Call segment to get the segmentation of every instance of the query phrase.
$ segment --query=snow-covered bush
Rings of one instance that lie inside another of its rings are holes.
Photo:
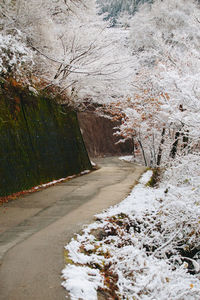
[[[148,187],[148,182],[151,175],[150,170],[140,179],[140,183],[135,187],[129,197],[118,205],[97,216],[97,221],[84,229],[83,233],[79,235],[66,246],[69,258],[80,268],[86,265],[92,269],[98,268],[98,274],[92,277],[92,281],[88,280],[86,286],[96,291],[98,284],[99,292],[103,290],[104,295],[118,299],[155,299],[198,300],[200,296],[200,262],[199,258],[200,254],[200,192],[199,183],[200,173],[198,168],[199,156],[190,155],[181,162],[177,159],[172,167],[165,171],[157,188]],[[71,293],[72,299],[78,299],[74,293],[78,294],[80,298],[85,299],[78,286],[73,292],[68,283],[69,277],[71,285],[75,286],[75,265],[72,273],[69,264],[63,272],[63,276],[66,281],[64,285]],[[92,271],[88,268],[86,279]],[[191,163],[186,165],[186,161]],[[102,289],[102,281],[104,284]]]
[[[0,75],[11,75],[15,77],[20,76],[26,77],[27,72],[28,73],[30,74],[32,69],[33,64],[33,57],[34,55],[32,50],[26,46],[26,45],[23,40],[23,36],[18,30],[15,35],[8,34],[4,34],[0,32]]]

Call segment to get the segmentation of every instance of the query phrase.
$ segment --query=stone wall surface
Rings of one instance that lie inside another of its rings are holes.
[[[86,169],[91,169],[91,165],[87,153],[82,137],[79,126],[76,113],[65,106],[59,105],[52,99],[45,95],[35,95],[27,89],[18,86],[14,80],[9,82],[0,80],[0,197],[28,189],[34,186],[51,181],[55,179],[64,178],[70,175],[78,173]]]

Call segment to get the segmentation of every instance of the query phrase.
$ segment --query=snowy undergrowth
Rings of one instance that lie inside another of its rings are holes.
[[[15,35],[7,34],[0,33],[0,74],[6,75],[10,73],[15,74],[15,76],[22,75],[24,76],[24,73],[27,68],[30,72],[33,65],[33,51],[29,48],[27,47],[25,42],[25,38],[22,33],[18,30],[17,29]]]
[[[138,184],[127,198],[119,204],[96,216],[96,221],[83,229],[82,233],[78,235],[65,247],[69,263],[63,271],[63,285],[70,293],[71,299],[81,299],[94,300],[98,298],[97,291],[107,299],[151,299],[162,300],[169,299],[186,300],[190,299],[195,300],[200,299],[199,247],[200,243],[200,183],[199,156],[191,155],[181,159],[181,162],[176,161],[173,166],[165,171],[158,187],[149,187],[148,183],[153,171],[147,171],[141,178]]]

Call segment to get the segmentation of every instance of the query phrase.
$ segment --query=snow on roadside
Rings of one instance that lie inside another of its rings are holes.
[[[127,156],[123,156],[119,157],[120,160],[125,161],[131,163],[139,164],[140,166],[142,163],[142,159],[138,154],[135,158],[133,155],[125,155]]]
[[[81,176],[89,174],[92,171],[90,170],[85,170],[81,172],[80,173],[71,175],[64,178],[57,179],[50,182],[45,183],[31,188],[27,190],[20,191],[10,195],[4,197],[0,197],[0,205],[16,198],[22,196],[20,195],[24,195],[36,192],[42,189],[47,188],[62,182],[70,180],[79,176]]]
[[[131,155],[127,155],[129,156],[122,156],[118,158],[121,160],[123,160],[129,162],[133,162],[134,161],[134,157]]]
[[[150,299],[163,300],[167,299],[188,300],[200,300],[200,276],[199,272],[200,240],[200,191],[199,187],[200,177],[200,172],[198,168],[199,157],[191,156],[188,163],[176,164],[165,172],[159,187],[155,188],[147,186],[153,171],[148,171],[142,176],[137,185],[126,199],[119,204],[96,216],[96,222],[87,226],[65,247],[68,257],[74,264],[67,264],[63,272],[63,285],[69,292],[72,299],[97,299],[97,291],[101,293],[102,289],[106,299],[139,299],[143,300]],[[81,275],[82,284],[78,284]]]
[[[83,299],[92,300],[96,299],[96,291],[98,287],[103,286],[103,280],[99,272],[99,270],[92,269],[88,267],[76,266],[71,265],[63,271],[63,277],[67,280],[63,283],[63,287],[64,287],[68,290],[70,290],[71,298],[72,300],[79,299]]]
[[[122,213],[127,214],[131,213],[132,214],[136,214],[138,213],[145,208],[150,206],[152,208],[154,204],[154,191],[145,188],[145,184],[149,181],[152,175],[152,171],[149,170],[142,175],[138,183],[127,198],[120,203],[110,208],[101,214],[98,214],[96,217],[101,219],[113,216]],[[150,199],[149,197],[149,192],[151,195]]]

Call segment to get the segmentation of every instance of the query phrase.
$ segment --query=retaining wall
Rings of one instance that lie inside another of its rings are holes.
[[[76,113],[65,106],[59,105],[52,99],[44,95],[35,95],[27,89],[22,88],[13,80],[9,82],[0,80],[0,85],[0,196],[5,196],[20,191],[25,190],[37,185],[78,173],[86,169],[91,169],[91,165],[87,153],[80,131]]]

